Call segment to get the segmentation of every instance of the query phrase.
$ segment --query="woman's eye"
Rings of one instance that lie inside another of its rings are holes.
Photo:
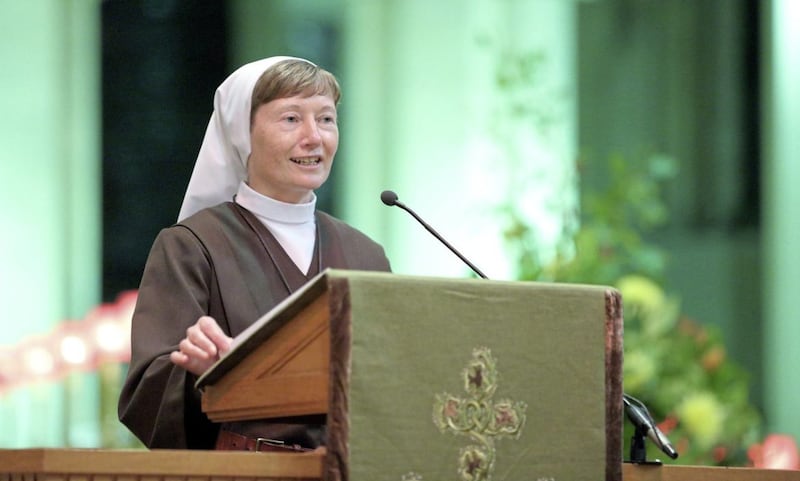
[[[336,118],[333,116],[325,116],[323,117],[322,118],[322,122],[331,124],[331,123],[335,124],[336,122]]]
[[[300,119],[296,116],[294,115],[290,115],[285,117],[285,120],[292,123],[296,122]]]

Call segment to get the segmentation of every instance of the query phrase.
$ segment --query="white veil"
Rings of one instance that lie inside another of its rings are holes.
[[[232,199],[242,181],[246,179],[247,160],[251,152],[250,137],[250,116],[252,92],[260,76],[268,69],[280,61],[289,59],[308,60],[284,56],[275,56],[245,64],[232,73],[216,90],[213,103],[214,107],[178,217],[179,222],[201,210]]]

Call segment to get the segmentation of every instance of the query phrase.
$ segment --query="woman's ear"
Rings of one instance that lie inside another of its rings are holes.
[[[245,173],[245,177],[243,180],[247,183],[249,183],[250,170],[249,165],[250,167],[250,158],[252,154],[250,152],[246,158],[244,163]]]

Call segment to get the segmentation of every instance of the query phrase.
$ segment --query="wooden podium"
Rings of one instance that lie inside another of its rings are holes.
[[[327,414],[327,451],[322,476],[325,481],[352,480],[448,479],[467,469],[476,476],[494,473],[502,479],[547,479],[582,479],[618,481],[622,478],[622,382],[622,315],[619,294],[610,287],[418,277],[380,273],[328,270],[258,321],[236,341],[233,350],[198,381],[204,412],[216,422]]]
[[[260,453],[209,451],[40,449],[0,450],[0,481],[381,481],[435,481],[451,479],[557,480],[692,481],[800,481],[800,472],[739,468],[631,465],[622,463],[621,306],[617,292],[603,287],[424,278],[328,270],[260,320],[236,340],[236,347],[197,383],[204,391],[203,408],[214,421],[241,420],[327,413],[328,453]]]

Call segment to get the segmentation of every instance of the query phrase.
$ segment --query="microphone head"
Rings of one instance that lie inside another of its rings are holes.
[[[393,206],[397,203],[398,199],[398,195],[394,192],[389,190],[386,190],[382,192],[380,197],[383,203],[388,206]]]

